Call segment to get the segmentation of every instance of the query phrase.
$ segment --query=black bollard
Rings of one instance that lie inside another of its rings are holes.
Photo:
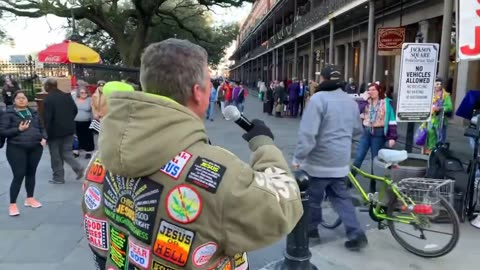
[[[308,235],[310,214],[309,211],[309,198],[307,192],[309,181],[309,176],[303,171],[296,171],[294,174],[301,193],[301,196],[304,212],[298,223],[287,237],[286,250],[284,254],[284,260],[280,262],[275,266],[275,270],[317,270],[316,266],[310,263],[311,253],[309,249],[309,239]]]

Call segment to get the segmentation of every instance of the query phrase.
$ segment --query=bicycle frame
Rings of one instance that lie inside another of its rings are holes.
[[[389,178],[389,176],[381,177],[367,173],[356,167],[352,165],[351,166],[352,169],[361,175],[371,180],[382,182],[381,189],[379,193],[379,200],[382,200],[385,195],[386,195],[387,187],[390,187],[393,193],[398,200],[402,202],[404,206],[415,205],[412,199],[402,194]],[[410,216],[403,216],[393,217],[389,216],[385,213],[381,213],[382,207],[379,203],[372,209],[373,213],[378,219],[383,220],[389,220],[400,223],[409,224],[417,220],[415,213],[410,213]],[[356,189],[361,195],[365,203],[372,203],[368,195],[362,187],[354,175],[351,172],[347,175],[350,181]]]

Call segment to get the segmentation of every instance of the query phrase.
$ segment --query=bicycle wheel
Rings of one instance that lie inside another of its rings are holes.
[[[334,229],[340,225],[342,224],[342,220],[333,207],[331,202],[325,192],[324,198],[322,201],[322,222],[319,224],[323,227],[329,229]]]
[[[442,197],[440,197],[439,206],[443,208],[443,210],[439,210],[436,216],[417,215],[419,221],[415,223],[407,224],[391,221],[392,220],[387,221],[388,226],[392,235],[397,242],[408,251],[416,255],[427,258],[433,258],[442,256],[447,254],[454,249],[458,241],[460,233],[459,228],[459,219],[453,207]],[[431,242],[431,238],[426,237],[425,232],[437,233],[441,235],[446,235],[450,237],[444,245],[440,246]],[[393,198],[388,205],[387,215],[391,217],[395,217],[394,212],[400,212],[405,216],[405,212],[401,211],[401,203],[398,202],[396,198]],[[416,236],[411,233],[408,233],[400,229],[399,232],[417,239],[415,242],[405,240],[396,230],[402,225],[413,227],[415,232],[419,232],[420,236]],[[450,224],[452,228],[452,234],[441,231],[437,231],[436,228],[446,224]],[[422,250],[412,245],[416,242],[421,243],[426,250]],[[445,222],[447,217],[449,218],[449,222]],[[438,249],[432,250],[437,247],[440,247]],[[430,228],[435,227],[434,230]]]

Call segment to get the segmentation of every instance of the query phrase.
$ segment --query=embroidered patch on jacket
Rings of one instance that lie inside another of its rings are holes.
[[[120,269],[125,269],[126,265],[128,264],[127,259],[128,240],[128,236],[124,233],[118,230],[111,226],[110,229],[110,246],[109,257],[113,264]]]
[[[157,216],[160,197],[163,189],[162,185],[148,178],[128,178],[120,176],[114,176],[107,172],[105,179],[103,192],[104,200],[104,209],[106,216],[110,218],[117,225],[125,227],[134,237],[147,244],[151,244],[155,222]]]
[[[103,183],[106,172],[105,168],[102,164],[100,160],[101,159],[96,158],[89,168],[86,174],[86,179],[89,181],[99,183]]]
[[[177,180],[181,174],[188,162],[191,158],[192,156],[193,155],[185,151],[182,151],[173,159],[163,166],[160,170],[163,173]]]
[[[187,262],[194,239],[195,233],[193,232],[168,222],[163,219],[160,224],[156,240],[154,244],[153,251],[154,254],[159,257],[174,264],[181,266],[185,266]]]
[[[101,203],[101,193],[99,189],[97,187],[93,186],[89,186],[85,192],[84,197],[84,201],[86,205],[86,207],[90,210],[94,210],[98,209]]]
[[[192,262],[196,267],[200,267],[208,263],[208,262],[215,253],[217,250],[218,246],[215,242],[209,242],[207,243],[197,247],[193,252],[192,257]]]
[[[130,239],[130,240],[128,244],[128,251],[129,263],[132,263],[136,265],[145,269],[149,268],[150,266],[151,252],[150,248],[143,247],[143,246],[134,242]]]
[[[176,186],[169,191],[166,197],[166,201],[165,205],[168,216],[173,220],[180,223],[185,224],[191,223],[197,219],[201,212],[202,206],[202,201],[198,193],[194,188],[189,186],[190,185],[182,184]]]
[[[174,268],[158,262],[154,260],[152,264],[152,266],[151,270],[178,270]]]
[[[208,159],[202,157],[198,157],[190,169],[187,176],[185,181],[195,185],[212,193],[216,193],[216,192],[225,173],[226,167],[212,161]]]
[[[88,241],[91,246],[99,249],[107,251],[109,246],[108,231],[108,222],[104,219],[97,219],[92,217],[88,215],[84,215],[84,223],[86,234]]]
[[[245,253],[239,253],[234,255],[234,269],[237,270],[244,270],[248,269],[248,262],[247,253],[243,252]]]
[[[232,270],[232,266],[231,259],[229,257],[225,257],[219,260],[219,262],[213,267],[208,269],[211,270]]]

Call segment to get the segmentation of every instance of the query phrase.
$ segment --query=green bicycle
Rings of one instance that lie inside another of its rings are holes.
[[[369,174],[356,167],[352,166],[353,170],[364,177],[382,183],[379,192],[367,194],[353,174],[348,174],[349,180],[360,194],[364,202],[368,207],[369,217],[378,223],[378,229],[382,230],[388,227],[395,240],[408,251],[421,257],[432,258],[443,256],[453,250],[459,240],[459,219],[454,209],[447,200],[453,191],[453,180],[440,180],[421,178],[408,178],[395,183],[390,179],[390,170],[408,158],[408,153],[404,151],[381,149],[377,157],[386,162],[386,172],[384,177]],[[332,220],[326,220],[325,215],[322,226],[332,229],[340,225],[342,220],[338,217]],[[438,234],[446,243],[440,245],[432,242],[437,238],[426,237],[426,232]],[[405,231],[401,226],[413,229],[413,233]],[[451,227],[451,233],[444,231],[446,226]],[[413,241],[407,240],[402,236],[411,236]],[[423,245],[423,250],[415,246],[415,244]]]

